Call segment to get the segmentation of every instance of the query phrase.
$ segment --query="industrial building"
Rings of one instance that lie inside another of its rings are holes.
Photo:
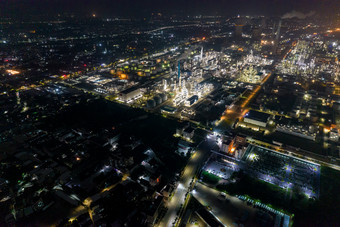
[[[189,107],[191,106],[198,101],[198,96],[196,95],[194,95],[192,96],[186,100],[185,105]]]
[[[172,114],[176,112],[178,110],[176,108],[171,106],[165,105],[161,107],[161,112],[164,113],[162,112]]]
[[[143,94],[141,89],[139,88],[132,87],[132,88],[127,89],[121,92],[119,95],[118,99],[123,102],[128,103],[129,103],[141,97],[142,95]]]
[[[266,127],[268,122],[271,115],[265,113],[252,110],[251,110],[245,115],[244,120],[245,121],[243,122],[248,123],[265,128]]]

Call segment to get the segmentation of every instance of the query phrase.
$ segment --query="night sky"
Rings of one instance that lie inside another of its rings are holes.
[[[60,13],[71,13],[81,15],[90,15],[93,13],[104,16],[112,16],[116,15],[125,16],[143,16],[151,13],[157,11],[167,14],[183,14],[188,15],[207,14],[212,15],[216,14],[221,15],[234,15],[238,13],[243,14],[259,14],[279,16],[293,10],[300,11],[306,13],[310,11],[316,11],[322,14],[326,14],[333,13],[340,9],[340,0],[0,0],[0,16],[17,16],[49,14],[53,15]]]

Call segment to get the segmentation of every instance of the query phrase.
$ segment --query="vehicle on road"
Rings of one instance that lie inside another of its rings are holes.
[[[216,197],[220,200],[226,200],[226,193],[222,192]]]

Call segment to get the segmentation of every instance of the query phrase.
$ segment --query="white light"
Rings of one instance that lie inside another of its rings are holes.
[[[220,137],[218,140],[218,144],[221,145],[222,143],[222,139]]]
[[[286,165],[285,170],[289,172],[292,172],[292,167],[288,165]]]
[[[257,155],[253,153],[249,155],[249,159],[252,161],[258,160],[258,155]]]

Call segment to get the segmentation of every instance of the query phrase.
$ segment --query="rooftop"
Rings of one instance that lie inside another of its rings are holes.
[[[245,119],[246,118],[259,121],[263,122],[267,122],[267,121],[270,116],[270,115],[265,113],[252,110],[251,110],[245,115]]]
[[[138,87],[132,87],[130,88],[129,88],[120,92],[123,94],[128,94],[133,91],[138,89]]]

